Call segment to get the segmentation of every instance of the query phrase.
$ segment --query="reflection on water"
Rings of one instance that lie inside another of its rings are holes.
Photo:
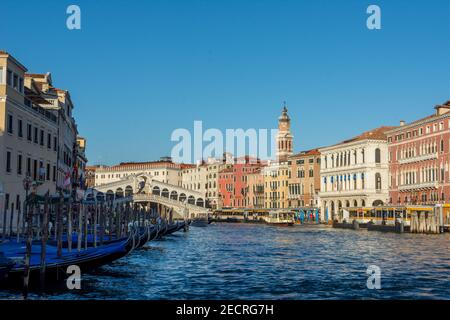
[[[139,250],[120,260],[83,276],[81,290],[68,291],[60,286],[49,289],[45,294],[35,292],[31,294],[31,299],[431,299],[450,299],[450,235],[414,235],[331,229],[326,227],[306,226],[297,226],[290,228],[281,228],[257,225],[233,224],[215,224],[205,228],[192,228],[188,233],[178,233],[159,241],[150,242],[145,250]],[[369,265],[377,265],[382,269],[381,290],[369,290],[366,286],[367,279],[366,270]],[[20,298],[20,292],[0,291],[0,299]]]

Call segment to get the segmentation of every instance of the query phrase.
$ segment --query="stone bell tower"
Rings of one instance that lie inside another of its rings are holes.
[[[278,126],[279,131],[277,137],[277,158],[278,162],[283,162],[287,161],[288,156],[293,155],[293,136],[290,130],[290,118],[288,115],[288,110],[285,102],[284,105],[281,116],[279,117]]]

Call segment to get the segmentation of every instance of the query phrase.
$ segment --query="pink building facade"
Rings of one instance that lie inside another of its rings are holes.
[[[389,159],[389,189],[390,203],[394,205],[419,205],[443,203],[450,203],[450,173],[449,169],[450,161],[450,100],[443,104],[435,107],[435,114],[434,114],[406,125],[402,120],[400,126],[387,132]]]

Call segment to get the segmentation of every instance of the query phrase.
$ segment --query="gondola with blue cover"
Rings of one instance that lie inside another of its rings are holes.
[[[5,257],[3,252],[0,252],[0,281],[5,280],[9,272],[14,265],[14,263],[12,260]]]
[[[137,243],[136,234],[131,233],[129,237],[117,240],[109,244],[80,251],[72,250],[70,253],[67,248],[63,249],[61,257],[57,256],[57,247],[48,245],[46,249],[46,280],[52,281],[56,281],[67,278],[67,268],[72,265],[78,266],[82,273],[97,268],[114,261],[123,257],[136,247]],[[24,260],[26,250],[26,246],[25,242],[21,242],[9,241],[0,245],[0,249],[8,260],[12,260],[13,264],[8,272],[7,281],[15,284],[19,284],[24,274],[25,265]],[[40,258],[41,254],[41,244],[33,243],[30,260],[30,277],[31,281],[39,279],[39,275],[41,266]]]

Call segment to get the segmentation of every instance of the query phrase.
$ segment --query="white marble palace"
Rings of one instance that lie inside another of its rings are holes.
[[[382,127],[362,133],[361,135],[332,146],[321,148],[321,168],[320,172],[321,180],[320,192],[321,212],[323,219],[327,212],[330,219],[342,212],[342,209],[353,207],[361,207],[381,205],[387,203],[389,198],[388,183],[388,151],[387,140],[385,132],[393,127]]]

